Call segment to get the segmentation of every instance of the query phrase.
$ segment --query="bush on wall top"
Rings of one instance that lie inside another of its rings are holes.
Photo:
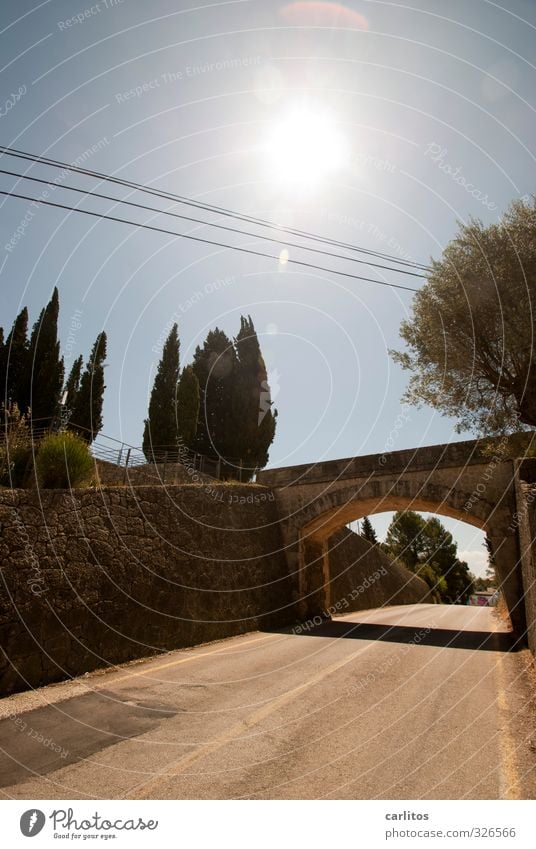
[[[0,486],[19,488],[25,486],[31,468],[32,452],[32,442],[29,424],[29,413],[22,415],[16,403],[9,403],[6,407],[3,403],[0,407],[0,415],[2,426],[0,436]]]
[[[85,441],[72,432],[61,432],[45,436],[40,444],[36,460],[36,468],[38,484],[45,488],[67,488],[78,487],[89,483],[94,471],[94,460]]]

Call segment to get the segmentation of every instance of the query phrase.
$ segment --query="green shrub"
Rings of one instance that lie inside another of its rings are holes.
[[[8,452],[6,446],[0,447],[0,485],[6,487],[21,488],[26,487],[32,466],[32,456],[33,454],[31,445],[17,445]]]
[[[7,407],[2,404],[0,408],[0,415],[3,425],[0,437],[0,486],[20,488],[27,484],[32,465],[32,442],[28,416],[20,413],[17,404],[10,403]]]
[[[86,442],[72,432],[62,432],[49,435],[43,438],[40,444],[36,460],[37,479],[40,485],[45,488],[67,488],[81,486],[90,482],[94,469],[94,461]]]

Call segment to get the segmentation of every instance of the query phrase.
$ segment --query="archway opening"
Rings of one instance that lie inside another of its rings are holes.
[[[408,500],[398,496],[390,500],[391,510],[382,510],[386,499],[346,499],[317,515],[308,525],[301,539],[301,562],[304,568],[302,587],[305,595],[316,596],[315,603],[334,614],[371,608],[425,603],[459,605],[476,604],[475,592],[477,588],[489,593],[490,604],[496,604],[497,594],[491,589],[492,577],[487,572],[488,553],[481,521],[472,517],[472,524],[447,515],[455,510],[443,502],[438,507],[420,498],[418,505],[437,508],[414,511],[415,499]]]
[[[431,512],[409,511],[408,517],[414,517],[414,521],[409,520],[400,529],[397,519],[400,515],[391,510],[362,517],[349,523],[346,527],[368,541],[377,545],[390,556],[395,558],[404,567],[426,579],[433,591],[434,600],[446,603],[467,603],[494,606],[497,602],[496,579],[485,533],[482,529],[461,520]]]
[[[372,477],[364,481],[341,481],[323,489],[300,508],[297,535],[299,546],[299,595],[304,601],[300,609],[317,612],[329,606],[332,598],[330,540],[336,532],[353,521],[385,512],[410,511],[450,518],[485,531],[489,538],[501,590],[504,596],[514,630],[521,635],[526,627],[524,611],[518,535],[510,528],[515,504],[511,492],[498,503],[480,496],[475,502],[467,488],[459,485],[458,478],[451,480],[447,478],[433,479],[429,476],[423,481],[422,475],[409,474],[394,480]]]

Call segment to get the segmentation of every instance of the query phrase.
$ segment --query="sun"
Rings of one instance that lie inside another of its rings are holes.
[[[283,186],[292,189],[313,189],[318,187],[327,177],[343,167],[348,158],[348,143],[333,117],[326,111],[306,106],[300,106],[287,113],[273,128],[269,134],[265,148],[270,179],[274,179]]]

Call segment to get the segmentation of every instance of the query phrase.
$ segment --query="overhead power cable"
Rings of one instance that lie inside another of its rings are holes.
[[[248,254],[280,261],[280,256],[266,253],[252,249],[228,244],[190,234],[179,233],[153,225],[140,223],[115,216],[71,206],[0,189],[0,195],[19,199],[90,216],[96,218],[112,221],[180,238],[191,240],[200,243],[207,244]],[[407,291],[417,292],[417,289],[400,284],[388,282],[325,267],[320,266],[306,261],[289,258],[286,263],[328,273],[334,275]]]
[[[163,215],[168,215],[174,218],[212,227],[226,231],[281,245],[285,247],[290,247],[308,251],[332,258],[349,261],[419,278],[425,279],[426,275],[404,269],[400,269],[356,257],[339,254],[325,250],[280,239],[274,236],[264,235],[225,225],[207,222],[202,219],[184,215],[108,195],[79,187],[61,186],[62,190],[80,193],[86,196],[91,196]],[[0,168],[0,173],[36,183],[57,187],[54,183],[48,180],[14,172]]]
[[[430,271],[429,266],[410,260],[402,259],[393,255],[361,247],[323,236],[234,211],[227,208],[201,202],[173,193],[157,189],[138,183],[77,166],[47,157],[31,154],[17,149],[0,146],[0,153],[16,158],[26,160],[36,164],[42,164],[50,167],[59,168],[126,187],[208,212],[225,216],[259,226],[278,230],[289,234],[371,256],[403,266],[415,268],[424,271]]]

